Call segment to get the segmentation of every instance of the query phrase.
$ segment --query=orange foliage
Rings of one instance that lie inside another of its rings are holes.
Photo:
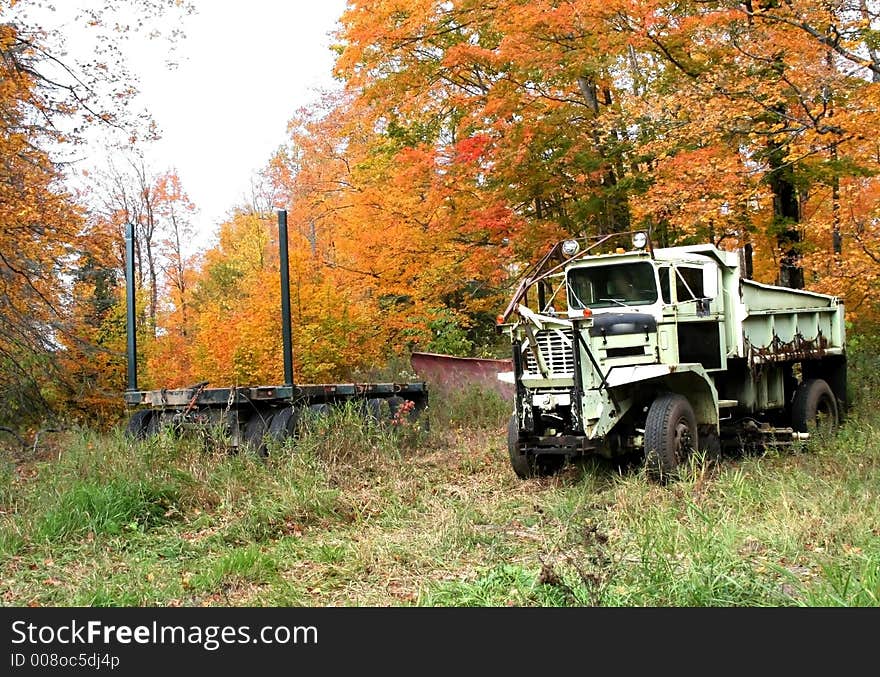
[[[870,130],[880,129],[877,74],[861,4],[840,2],[834,9],[801,0],[753,11],[741,2],[674,3],[651,0],[500,1],[489,5],[471,0],[381,0],[350,4],[341,21],[336,72],[346,88],[291,119],[288,142],[265,169],[279,206],[289,210],[296,379],[318,381],[351,377],[408,348],[431,348],[449,321],[481,346],[491,342],[491,319],[504,302],[519,271],[558,238],[649,227],[663,245],[710,240],[729,250],[750,243],[755,249],[755,278],[776,283],[785,252],[796,246],[810,287],[844,294],[855,318],[876,318],[876,281],[878,277],[876,155]],[[241,210],[221,227],[219,241],[190,280],[192,319],[168,318],[149,360],[154,381],[277,382],[282,377],[275,217]],[[788,185],[796,196],[799,218],[784,217],[779,192]],[[857,37],[833,47],[823,38],[831,30]],[[844,254],[830,256],[837,231]]]
[[[729,250],[750,243],[755,249],[755,278],[776,283],[786,252],[795,246],[811,288],[843,294],[853,319],[876,320],[879,247],[876,137],[880,62],[874,63],[861,4],[849,1],[830,8],[802,0],[756,10],[741,2],[670,3],[657,0],[588,0],[480,3],[475,0],[380,0],[350,4],[341,21],[336,72],[345,88],[291,119],[288,141],[265,168],[275,205],[289,211],[294,357],[297,382],[355,379],[399,352],[445,346],[473,353],[492,344],[494,319],[521,269],[561,237],[650,228],[662,245],[709,240]],[[282,367],[277,237],[275,215],[242,208],[221,225],[217,244],[197,262],[186,257],[167,229],[158,244],[167,303],[156,312],[157,335],[146,342],[147,386],[180,386],[207,379],[216,384],[278,383]],[[191,206],[172,174],[154,183],[151,195],[164,222],[185,221]],[[785,187],[792,191],[798,211],[796,220],[781,209]],[[834,31],[854,37],[834,46],[822,37]],[[834,241],[842,242],[842,255],[833,255]]]

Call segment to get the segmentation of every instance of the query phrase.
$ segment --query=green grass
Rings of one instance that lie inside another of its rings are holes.
[[[864,352],[853,359],[851,387],[856,403],[838,436],[802,448],[696,464],[667,487],[650,483],[639,468],[623,470],[602,461],[569,466],[556,477],[519,481],[511,471],[504,444],[509,404],[471,390],[456,397],[431,397],[429,432],[416,425],[391,429],[369,421],[352,408],[314,421],[298,444],[271,447],[268,459],[216,449],[165,433],[138,445],[120,436],[77,431],[59,437],[37,460],[5,465],[0,476],[0,598],[4,605],[187,606],[203,605],[700,606],[877,606],[880,601],[880,430],[880,358]]]
[[[105,484],[95,480],[77,482],[58,497],[57,504],[50,507],[39,520],[33,534],[34,538],[41,541],[57,541],[87,534],[119,534],[126,530],[146,530],[161,522],[168,516],[178,497],[176,487],[153,482],[138,481],[127,478],[114,478]]]
[[[431,427],[443,429],[464,427],[471,428],[481,428],[501,426],[506,423],[512,412],[512,404],[494,391],[488,391],[475,385],[471,385],[453,393],[443,392],[431,396]]]

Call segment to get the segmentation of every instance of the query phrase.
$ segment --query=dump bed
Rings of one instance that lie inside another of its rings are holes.
[[[799,359],[816,359],[829,355],[843,355],[845,348],[844,305],[836,296],[766,285],[749,280],[740,280],[741,304],[739,310],[742,327],[742,357],[747,357],[753,363]]]

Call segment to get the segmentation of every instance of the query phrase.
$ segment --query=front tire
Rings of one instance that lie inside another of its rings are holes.
[[[516,415],[511,415],[508,426],[508,449],[511,465],[516,475],[521,479],[553,475],[561,469],[565,461],[564,457],[560,455],[545,455],[538,457],[522,453],[519,441],[519,428]]]
[[[645,453],[648,472],[651,479],[663,483],[675,475],[679,468],[698,449],[698,433],[695,412],[685,396],[667,392],[658,396],[650,406],[645,426]]]
[[[534,459],[530,459],[527,455],[522,453],[520,449],[519,438],[519,428],[516,415],[512,415],[509,421],[508,428],[508,449],[511,465],[514,472],[520,479],[527,479],[535,476],[535,466]]]

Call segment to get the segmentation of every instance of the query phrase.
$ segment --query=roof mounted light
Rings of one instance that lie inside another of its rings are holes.
[[[646,232],[642,231],[639,231],[632,234],[632,244],[635,249],[644,249],[647,245],[648,241],[648,237]]]
[[[579,252],[580,248],[579,244],[576,240],[571,239],[565,240],[562,244],[562,252],[565,256],[570,257],[574,256]]]

